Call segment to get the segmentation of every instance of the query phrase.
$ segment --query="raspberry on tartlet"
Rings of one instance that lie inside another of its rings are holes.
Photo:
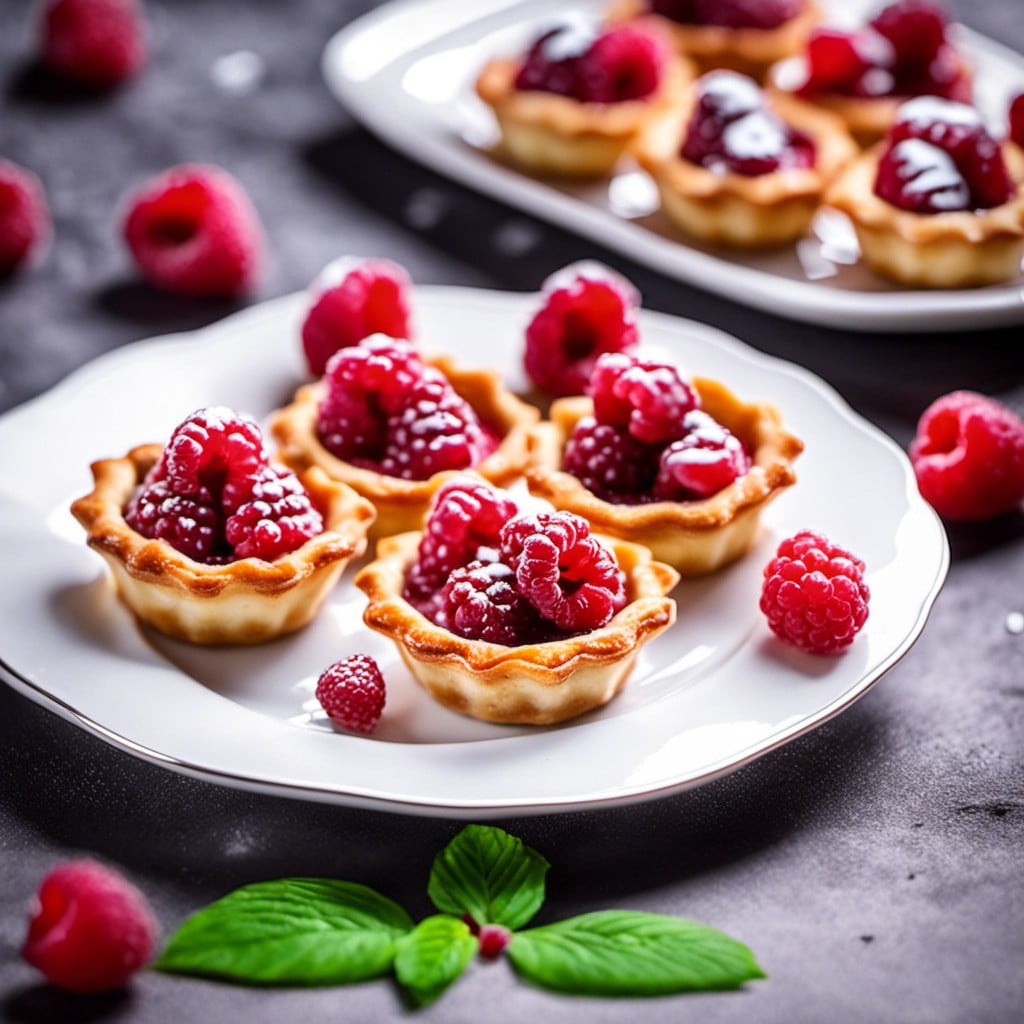
[[[50,216],[42,184],[34,173],[9,161],[0,159],[0,278],[5,277],[26,264],[38,253],[49,237],[51,230]]]
[[[265,244],[261,224],[248,196],[237,180],[222,168],[209,165],[186,164],[171,168],[151,179],[129,197],[123,227],[124,239],[141,272],[154,284],[183,295],[232,298],[254,289],[262,271]]]

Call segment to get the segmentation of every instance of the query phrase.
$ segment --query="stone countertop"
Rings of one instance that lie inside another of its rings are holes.
[[[1007,628],[1007,613],[1024,610],[1024,515],[952,530],[953,568],[919,643],[864,699],[827,725],[719,781],[671,798],[624,809],[501,821],[552,860],[544,920],[612,906],[657,910],[712,923],[750,943],[770,977],[739,992],[637,1001],[575,1000],[547,994],[518,982],[505,964],[474,964],[446,996],[418,1019],[470,1024],[486,1020],[677,1021],[691,1014],[710,1022],[759,1021],[1011,1022],[1024,1018],[1024,642]],[[0,411],[38,394],[92,357],[138,338],[196,327],[232,311],[233,304],[177,300],[137,283],[114,228],[118,199],[131,184],[176,162],[222,163],[246,185],[267,226],[273,263],[260,299],[302,288],[339,251],[387,255],[404,264],[417,281],[533,290],[550,271],[576,258],[602,258],[635,280],[651,307],[713,323],[765,351],[802,363],[832,383],[858,410],[905,445],[925,404],[954,387],[983,390],[1024,411],[1024,354],[1020,328],[936,336],[862,335],[790,323],[696,291],[444,180],[391,152],[339,110],[320,81],[318,59],[328,35],[371,5],[344,0],[150,1],[154,56],[140,79],[108,97],[81,98],[58,88],[30,64],[29,0],[0,4],[0,154],[37,170],[48,189],[57,240],[40,267],[0,287]],[[124,993],[81,1001],[49,989],[18,957],[28,899],[47,868],[83,852],[116,864],[148,894],[167,932],[197,907],[244,883],[289,875],[347,877],[380,888],[423,917],[428,864],[458,824],[248,794],[185,778],[133,759],[0,686],[0,1015],[7,1021],[246,1021],[391,1019],[410,1014],[393,984],[384,981],[341,989],[261,991],[145,973]],[[1024,52],[1019,4],[1009,0],[959,0],[964,22]],[[258,54],[264,74],[252,92],[237,96],[213,84],[214,62],[240,50]]]

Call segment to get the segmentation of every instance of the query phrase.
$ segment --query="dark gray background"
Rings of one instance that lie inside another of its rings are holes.
[[[710,922],[751,943],[771,978],[737,993],[617,1002],[554,997],[517,982],[505,964],[477,965],[422,1019],[477,1024],[484,1020],[765,1021],[1009,1022],[1024,1016],[1024,638],[1006,631],[1006,613],[1024,609],[1024,515],[951,532],[954,565],[918,646],[865,699],[830,724],[723,780],[679,797],[621,810],[504,822],[553,861],[544,920],[615,906],[667,911]],[[716,324],[759,348],[803,363],[830,381],[863,413],[906,444],[927,401],[958,386],[991,392],[1024,411],[1024,353],[1020,328],[951,336],[866,336],[795,325],[696,292],[444,181],[387,150],[338,109],[319,80],[318,61],[328,35],[370,5],[342,0],[150,1],[153,59],[140,79],[106,98],[71,96],[32,66],[28,0],[0,3],[0,154],[36,169],[46,184],[56,223],[56,242],[41,267],[0,288],[0,410],[38,394],[91,357],[141,337],[198,326],[231,311],[232,305],[175,299],[138,284],[116,234],[115,213],[122,192],[145,176],[186,159],[221,163],[245,183],[267,227],[274,262],[260,298],[302,288],[326,260],[341,252],[391,255],[420,281],[532,289],[557,266],[588,255],[604,259],[636,280],[649,306]],[[147,974],[126,993],[83,1002],[50,990],[18,957],[28,901],[44,871],[64,857],[88,852],[118,866],[148,894],[167,932],[200,905],[243,883],[295,873],[352,878],[379,888],[423,916],[428,863],[458,825],[249,795],[186,779],[132,759],[0,686],[0,1012],[7,1021],[247,1021],[388,1019],[409,1013],[390,982],[320,991],[257,991]],[[266,60],[267,78],[250,97],[226,96],[210,82],[213,60],[238,49],[252,49]],[[1024,51],[1020,0],[977,0],[959,5],[965,22]],[[864,515],[871,515],[870,482],[865,482]]]

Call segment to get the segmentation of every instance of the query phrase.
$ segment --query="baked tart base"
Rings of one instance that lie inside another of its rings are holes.
[[[479,97],[492,108],[501,130],[501,141],[494,152],[496,156],[532,174],[580,178],[600,177],[609,174],[649,121],[666,114],[678,106],[680,96],[692,77],[689,66],[677,58],[667,65],[664,81],[656,92],[647,98],[611,104],[585,103],[572,98],[536,90],[517,90],[514,84],[520,61],[513,59],[496,59],[489,62],[478,77],[476,88]]]
[[[808,3],[804,11],[773,29],[743,28],[709,25],[685,25],[651,12],[644,0],[616,0],[606,10],[606,21],[617,22],[643,20],[655,25],[673,44],[678,53],[687,57],[698,66],[698,74],[717,69],[730,69],[762,81],[772,65],[802,51],[811,32],[821,20],[820,11],[816,3]]]
[[[880,199],[873,191],[882,147],[863,155],[837,180],[826,196],[826,203],[846,214],[854,225],[865,264],[880,275],[905,285],[930,288],[964,288],[996,284],[1020,277],[1024,245],[1024,152],[1010,145],[1003,146],[1003,154],[1013,180],[1019,185],[1016,196],[1005,204],[988,210],[919,214],[902,210]]]
[[[778,411],[768,403],[743,403],[719,382],[695,377],[691,382],[700,396],[702,409],[739,437],[751,455],[752,469],[712,497],[692,502],[656,502],[634,505],[608,503],[592,493],[575,476],[561,469],[565,445],[579,420],[593,413],[593,402],[588,396],[557,400],[551,407],[550,420],[537,425],[530,433],[531,467],[526,476],[531,492],[551,502],[558,509],[570,511],[586,518],[597,532],[649,547],[656,559],[673,567],[685,578],[711,573],[743,556],[755,541],[761,514],[769,502],[797,480],[791,464],[803,450],[802,442],[783,428]]]
[[[857,148],[839,119],[785,94],[767,92],[768,104],[782,120],[808,134],[816,145],[816,162],[814,168],[783,170],[755,176],[716,172],[684,159],[680,154],[695,98],[692,90],[686,101],[682,119],[666,119],[650,126],[636,147],[635,156],[656,182],[665,214],[684,232],[705,242],[747,248],[771,248],[790,243],[806,233],[830,182],[857,155]]]
[[[345,483],[371,502],[378,513],[369,534],[373,539],[422,528],[435,492],[449,479],[466,471],[438,473],[425,480],[407,480],[355,466],[336,457],[322,445],[317,434],[317,410],[324,391],[323,381],[301,387],[291,404],[275,413],[270,419],[270,431],[279,445],[278,459],[297,472],[316,466],[331,479]],[[504,387],[498,374],[490,370],[460,369],[449,356],[425,356],[424,362],[442,373],[460,396],[470,404],[484,423],[499,433],[501,439],[496,450],[479,464],[468,468],[498,487],[506,487],[523,476],[527,462],[527,437],[529,429],[539,418],[539,410],[517,399]]]
[[[330,480],[316,467],[301,474],[299,479],[324,517],[325,531],[272,563],[250,557],[222,565],[209,565],[192,560],[162,540],[145,538],[126,523],[123,510],[162,452],[161,445],[151,444],[133,448],[124,458],[100,460],[92,464],[94,491],[72,503],[72,512],[88,533],[88,544],[102,555],[109,566],[120,597],[137,617],[166,635],[201,645],[261,643],[300,629],[312,619],[350,560],[364,553],[369,525],[374,517],[373,506],[348,487]]]
[[[510,724],[551,725],[606,704],[622,689],[633,667],[640,648],[675,621],[675,602],[666,596],[679,580],[674,570],[653,560],[647,548],[604,538],[627,578],[628,604],[604,627],[583,635],[547,643],[510,647],[462,638],[431,622],[402,597],[405,574],[416,558],[422,534],[414,532],[388,538],[378,543],[376,560],[361,570],[354,580],[370,600],[363,619],[370,628],[390,638],[415,679],[444,707],[485,721]]]

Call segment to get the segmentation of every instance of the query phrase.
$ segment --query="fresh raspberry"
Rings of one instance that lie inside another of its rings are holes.
[[[586,632],[604,626],[625,603],[625,578],[610,552],[591,534],[588,522],[568,511],[519,516],[505,524],[500,535],[501,560],[515,570],[518,590],[542,615],[562,630],[570,632]]]
[[[677,369],[669,364],[640,360],[628,355],[615,354],[599,358],[588,389],[594,400],[594,416],[599,423],[626,428],[635,439],[651,444],[665,444],[684,435],[683,420],[687,413],[699,406],[699,398],[689,384],[680,377]]]
[[[69,861],[57,867],[44,878],[37,893],[22,954],[27,962],[41,971],[52,984],[77,993],[98,993],[116,989],[150,960],[159,929],[149,907],[141,893],[117,872],[91,860]]]
[[[664,42],[645,29],[632,25],[619,25],[601,30],[585,18],[569,14],[560,25],[542,35],[530,48],[516,77],[515,87],[520,90],[538,90],[571,97],[582,102],[613,103],[646,98],[656,91],[662,79],[668,55]]]
[[[51,0],[43,13],[41,47],[43,60],[52,69],[72,79],[96,87],[113,86],[131,77],[140,70],[147,57],[145,38],[146,30],[144,14],[136,0]]]
[[[446,483],[437,493],[419,548],[416,562],[407,573],[404,597],[418,606],[439,592],[454,569],[474,561],[496,561],[500,532],[503,525],[518,514],[518,508],[513,500],[484,481],[471,477],[458,477]]]
[[[338,661],[327,668],[319,677],[315,691],[317,699],[332,721],[352,732],[368,735],[376,728],[385,705],[386,687],[380,668],[374,659],[366,655],[356,654]]]
[[[254,209],[241,185],[222,168],[202,165],[180,165],[155,176],[131,197],[123,229],[125,240],[142,273],[160,287],[186,295],[233,297],[250,290],[256,284],[263,258],[263,232]]]
[[[921,493],[940,515],[950,520],[972,520],[989,518],[1016,509],[1024,499],[1024,420],[995,400],[969,391],[957,391],[937,399],[922,415],[910,453]]]
[[[7,276],[26,262],[50,234],[50,219],[44,191],[38,178],[32,172],[9,161],[0,159],[0,278]]]
[[[806,5],[806,0],[649,0],[651,11],[683,24],[716,25],[734,28],[774,29],[798,15]]]
[[[870,23],[871,27],[891,42],[899,61],[927,64],[934,60],[946,40],[948,17],[942,7],[928,0],[900,0],[883,9]]]
[[[380,465],[381,473],[405,479],[424,480],[439,472],[467,469],[478,464],[495,450],[497,437],[482,425],[475,411],[439,372],[428,369],[407,395],[405,406],[388,420],[384,452]]]
[[[553,396],[583,394],[597,359],[604,353],[629,352],[636,348],[639,338],[634,314],[641,298],[634,287],[622,277],[600,264],[585,261],[569,265],[547,279],[542,287],[544,303],[527,327],[524,366],[529,377],[538,388]]]
[[[806,134],[788,125],[765,106],[761,92],[753,80],[730,71],[716,71],[702,77],[697,84],[699,99],[689,123],[681,153],[686,160],[714,171],[756,176],[784,169],[808,168],[814,166],[816,149],[813,140]]]
[[[684,501],[704,499],[720,491],[749,470],[751,461],[741,441],[726,428],[701,410],[695,410],[686,415],[684,422],[685,435],[663,450],[654,489],[657,500]]]
[[[809,93],[828,92],[867,97],[890,95],[895,87],[895,81],[892,71],[896,61],[895,51],[890,41],[869,27],[853,32],[824,28],[816,29],[809,38],[806,52],[808,77],[802,91]]]
[[[129,502],[125,512],[125,520],[131,528],[147,538],[164,540],[178,551],[198,562],[210,564],[222,563],[230,558],[230,550],[224,537],[224,527],[219,500],[215,499],[207,488],[201,487],[188,496],[175,493],[166,477],[146,481]]]
[[[1024,91],[1014,98],[1009,109],[1009,132],[1011,140],[1019,147],[1024,148]]]
[[[879,161],[874,192],[888,203],[902,210],[926,214],[967,210],[971,208],[971,190],[950,156],[940,148],[917,139],[907,139],[885,149]]]
[[[329,264],[314,282],[312,303],[302,327],[303,347],[310,370],[316,376],[322,375],[331,356],[339,349],[353,345],[372,335],[382,334],[392,338],[408,339],[411,335],[409,294],[411,283],[405,270],[393,262],[382,259],[357,260],[351,257],[344,257]]]
[[[657,472],[660,451],[657,446],[643,443],[621,428],[599,423],[590,416],[579,421],[566,445],[563,460],[563,469],[578,478],[587,489],[603,500],[623,504],[635,504],[649,498]]]
[[[500,562],[475,561],[451,571],[442,591],[438,621],[460,637],[509,646],[540,641],[544,632],[544,625],[536,610],[516,589],[516,575],[511,568]]]
[[[821,533],[802,531],[781,543],[773,560],[765,567],[760,606],[774,632],[785,641],[816,654],[836,654],[850,644],[867,619],[870,593],[863,579],[864,563],[848,552],[832,544]]]
[[[327,391],[318,409],[317,431],[322,444],[337,457],[349,461],[361,459],[371,463],[378,462],[385,454],[389,416],[399,413],[408,402],[412,390],[425,374],[425,368],[417,350],[406,341],[375,335],[341,349],[328,362],[325,378]]]
[[[268,465],[262,467],[251,482],[249,496],[226,521],[224,531],[227,542],[233,547],[235,559],[254,557],[270,562],[298,548],[308,540],[321,534],[324,529],[323,518],[294,472],[282,466]]]
[[[512,933],[507,927],[497,924],[487,924],[479,928],[479,955],[486,959],[495,959],[500,956],[511,940]]]
[[[901,192],[909,204],[901,208],[915,209],[913,198],[924,192],[947,198],[942,186],[953,178],[948,163],[964,184],[955,189],[958,197],[966,190],[960,206],[935,206],[925,212],[949,209],[986,209],[1006,203],[1016,191],[1017,186],[1011,178],[998,143],[987,130],[981,117],[973,107],[929,96],[923,96],[902,105],[887,138],[890,148],[883,158],[898,150],[902,157],[892,156],[891,161],[902,159],[904,180],[909,182]],[[900,196],[900,190],[892,187],[888,177],[901,172],[896,168],[888,169],[885,185],[880,167],[879,188]],[[949,160],[944,161],[920,147],[906,147],[907,140],[917,140],[941,151]]]

